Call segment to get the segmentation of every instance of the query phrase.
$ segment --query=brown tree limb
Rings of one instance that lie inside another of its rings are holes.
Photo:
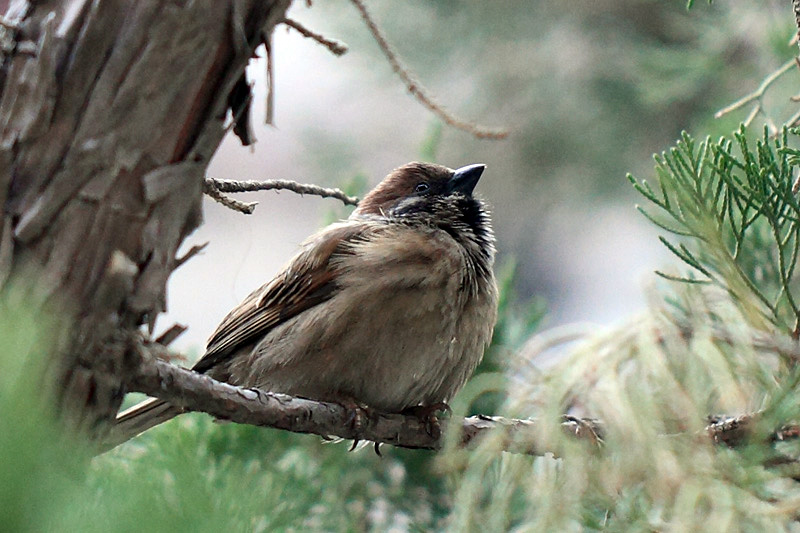
[[[351,440],[362,440],[408,448],[439,450],[442,443],[438,435],[431,435],[425,422],[414,416],[398,414],[385,414],[370,411],[361,415],[359,427],[354,427],[351,411],[339,404],[308,400],[287,395],[237,387],[159,360],[155,359],[141,365],[129,385],[131,391],[139,392],[165,400],[188,411],[202,411],[220,419],[243,424],[281,429],[299,433],[308,433]],[[510,433],[528,432],[536,424],[532,421],[480,416],[464,419],[462,423],[463,444],[468,444],[484,433],[500,426],[508,428]],[[539,456],[546,451],[530,447],[525,451]],[[444,430],[448,422],[443,420],[440,427]]]
[[[413,415],[379,413],[371,410],[360,414],[358,428],[353,423],[353,412],[337,403],[321,402],[253,389],[237,387],[161,360],[167,353],[162,346],[141,346],[143,360],[129,381],[129,390],[159,398],[185,410],[205,412],[219,419],[238,423],[350,440],[361,440],[407,448],[437,450],[442,449],[448,425],[455,423],[460,424],[460,445],[465,446],[475,443],[490,433],[502,433],[502,447],[505,451],[540,456],[547,454],[558,455],[558,451],[543,445],[538,421],[530,419],[511,419],[503,417],[479,415],[461,419],[455,418],[439,421],[439,431],[432,431],[426,422]],[[704,431],[714,443],[735,447],[747,442],[752,436],[760,413],[730,417],[717,417],[710,420]],[[598,420],[565,415],[560,426],[566,434],[594,445],[603,444],[604,424]],[[787,425],[767,436],[765,440],[785,440],[800,437],[800,425]],[[103,452],[128,440],[135,435],[117,435],[113,435],[100,445]]]
[[[193,257],[201,253],[207,246],[210,242],[206,242],[200,245],[194,245],[183,255],[175,259],[175,269],[180,267]]]

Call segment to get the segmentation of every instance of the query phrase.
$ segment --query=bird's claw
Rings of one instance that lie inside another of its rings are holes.
[[[438,402],[433,404],[424,406],[415,406],[407,409],[403,412],[416,417],[425,424],[426,431],[428,435],[435,439],[439,439],[442,433],[440,423],[436,413],[439,412],[446,412],[449,416],[453,413],[449,405],[443,402]]]
[[[355,436],[353,444],[349,451],[353,451],[356,447],[360,440],[361,435],[366,422],[370,417],[371,413],[368,407],[358,402],[354,399],[349,397],[344,397],[337,400],[338,403],[348,411],[348,416],[346,421],[346,425],[350,426]]]

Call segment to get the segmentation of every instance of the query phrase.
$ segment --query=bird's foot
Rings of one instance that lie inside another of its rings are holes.
[[[369,407],[359,402],[350,396],[345,395],[341,395],[336,398],[335,402],[345,408],[348,413],[348,417],[345,423],[353,429],[354,437],[353,444],[349,451],[354,450],[359,442],[366,421],[370,418],[372,411]]]
[[[436,439],[440,438],[442,433],[439,419],[436,414],[439,412],[446,412],[448,415],[453,413],[449,405],[444,402],[438,402],[430,405],[421,405],[408,408],[402,412],[405,414],[417,417],[421,422],[425,423],[426,431],[430,436]]]

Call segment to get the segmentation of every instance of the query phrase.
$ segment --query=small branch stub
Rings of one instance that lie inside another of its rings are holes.
[[[326,48],[332,53],[337,56],[344,55],[348,50],[347,45],[337,40],[327,38],[321,34],[315,32],[307,28],[300,23],[290,18],[285,18],[282,22],[305,37],[312,39]]]

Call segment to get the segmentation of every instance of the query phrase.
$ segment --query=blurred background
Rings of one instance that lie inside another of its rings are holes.
[[[482,162],[488,166],[477,192],[492,205],[501,267],[516,265],[514,288],[521,302],[540,297],[548,309],[543,327],[579,320],[609,324],[643,307],[643,288],[655,278],[651,271],[673,261],[657,239],[657,232],[634,208],[638,200],[625,175],[652,177],[652,154],[670,147],[684,129],[698,136],[728,134],[746,117],[749,107],[715,121],[714,112],[756,88],[762,79],[797,52],[788,42],[795,30],[787,2],[735,0],[714,4],[698,1],[689,13],[685,1],[625,0],[522,1],[494,2],[455,0],[370,1],[367,5],[406,65],[443,106],[460,117],[511,130],[508,140],[486,141],[445,126],[406,92],[351,3],[343,1],[296,2],[289,15],[315,31],[347,43],[351,50],[341,58],[284,26],[274,34],[275,126],[265,126],[265,61],[253,61],[249,76],[255,83],[253,118],[258,142],[251,150],[229,134],[211,165],[210,177],[236,179],[289,179],[328,186],[371,187],[393,168],[411,160],[428,160],[453,167]],[[174,273],[169,289],[168,313],[158,321],[160,330],[177,321],[190,327],[175,347],[201,352],[206,339],[225,314],[252,290],[271,278],[315,229],[350,212],[333,200],[271,192],[238,195],[241,200],[260,202],[253,216],[243,216],[206,199],[204,224],[185,245],[210,242],[208,248]],[[766,111],[780,116],[799,75],[793,71],[779,81],[764,99]]]

